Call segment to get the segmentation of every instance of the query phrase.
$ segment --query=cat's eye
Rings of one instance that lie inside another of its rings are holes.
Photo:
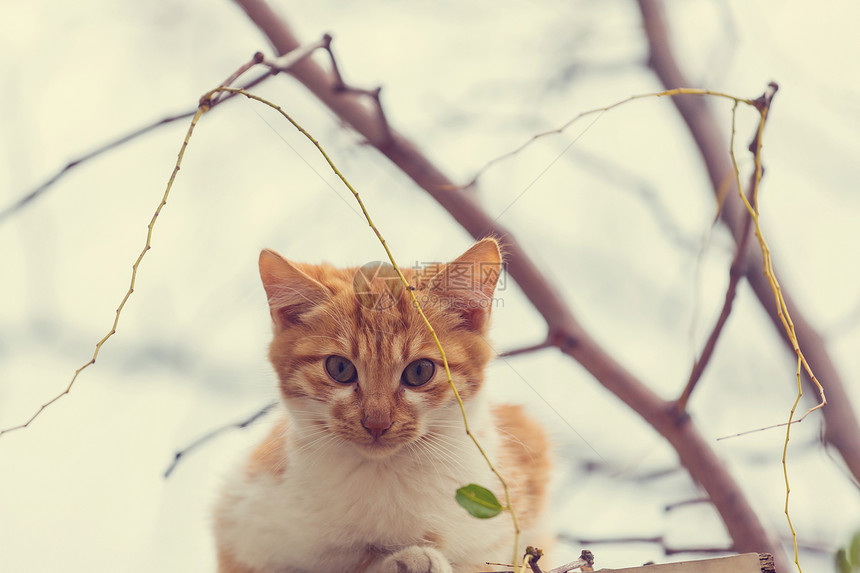
[[[331,355],[325,359],[325,368],[330,377],[337,382],[345,384],[354,382],[357,378],[357,371],[353,363],[349,360],[341,356],[335,355]]]
[[[428,359],[419,359],[409,364],[404,370],[402,374],[401,381],[406,385],[413,387],[417,387],[426,384],[433,376],[435,372],[435,363]]]

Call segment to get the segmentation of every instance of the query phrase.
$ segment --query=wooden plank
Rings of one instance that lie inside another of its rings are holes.
[[[728,557],[664,564],[650,565],[639,567],[619,569],[598,569],[598,573],[608,573],[612,572],[623,573],[770,573],[774,572],[772,556],[768,554],[747,553]]]

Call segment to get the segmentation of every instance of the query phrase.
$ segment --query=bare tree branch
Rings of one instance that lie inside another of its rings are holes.
[[[658,545],[662,550],[664,555],[669,556],[686,553],[707,554],[724,554],[738,552],[732,547],[699,546],[697,547],[676,547],[668,545],[664,536],[627,536],[612,538],[581,538],[563,534],[559,537],[564,541],[577,546],[586,546],[604,544],[621,544],[642,543]]]
[[[558,539],[576,546],[608,544],[626,544],[635,543],[652,544],[660,546],[665,556],[687,553],[716,554],[736,552],[730,547],[708,547],[704,546],[694,547],[675,547],[667,544],[664,536],[624,536],[612,538],[585,538],[569,534],[561,534]],[[834,549],[822,543],[811,542],[800,544],[804,550],[820,554],[833,555]],[[787,538],[785,542],[790,544],[792,540]]]
[[[544,276],[514,237],[483,210],[472,194],[466,193],[426,158],[414,144],[389,125],[381,125],[377,112],[368,110],[355,94],[337,90],[338,79],[311,60],[304,60],[291,69],[291,74],[308,88],[317,98],[357,131],[445,208],[464,229],[477,238],[492,234],[503,237],[510,259],[508,270],[547,323],[550,340],[564,352],[582,364],[596,379],[638,413],[669,441],[693,479],[706,490],[725,523],[738,551],[773,552],[781,555],[780,546],[766,531],[737,484],[689,419],[673,416],[671,404],[661,399],[605,352],[578,323],[556,286]],[[300,44],[286,24],[264,0],[235,0],[253,22],[269,39],[278,54],[285,54]]]
[[[539,343],[519,348],[517,348],[502,352],[498,354],[498,358],[506,358],[534,352],[536,351],[555,346],[551,340],[547,339]]]
[[[43,183],[0,211],[0,224],[41,196],[72,169],[86,162],[123,145],[161,127],[181,120],[193,118],[197,111],[197,106],[186,111],[166,117],[125,134],[71,161]],[[230,85],[257,63],[262,63],[269,67],[270,71],[261,74],[242,85],[242,89],[251,89],[279,72],[285,72],[298,62],[306,58],[317,49],[329,49],[331,37],[326,34],[321,40],[298,48],[285,57],[267,61],[259,51],[255,57],[228,77],[222,85]],[[222,92],[210,104],[211,108],[236,96],[238,94]]]
[[[54,175],[7,207],[0,211],[0,225],[14,214],[27,206],[42,195],[69,171],[81,164],[120,146],[162,126],[193,117],[197,111],[196,107],[188,111],[166,117],[160,120],[137,129],[97,148],[71,161],[63,167]]]
[[[169,478],[183,457],[195,449],[210,441],[219,435],[231,429],[242,429],[246,428],[268,413],[271,410],[277,406],[278,402],[272,402],[261,408],[249,417],[242,421],[225,425],[217,428],[209,432],[182,449],[176,452],[173,459],[163,475],[165,479]]]
[[[730,314],[740,280],[746,273],[745,263],[748,259],[747,248],[751,225],[751,219],[747,214],[745,227],[736,247],[736,251],[729,269],[729,282],[727,287],[723,306],[719,316],[705,344],[699,357],[694,364],[685,387],[675,404],[676,412],[684,412],[693,390],[700,379],[716,347],[717,342]],[[752,175],[749,190],[751,196],[755,186],[755,175]]]
[[[710,500],[706,498],[698,498],[696,499],[690,499],[676,502],[668,504],[664,506],[664,511],[669,512],[679,508],[685,507],[693,505],[698,505],[704,503],[710,503]]]
[[[860,426],[841,378],[827,350],[823,339],[810,323],[783,283],[782,294],[793,320],[798,342],[828,396],[828,406],[822,410],[826,425],[825,439],[837,449],[855,478],[860,481]],[[673,103],[686,123],[704,161],[714,192],[718,193],[732,170],[725,152],[726,146],[713,113],[704,99],[690,98],[672,98]],[[678,66],[672,52],[661,0],[638,0],[650,49],[650,66],[667,89],[691,85]],[[782,326],[769,281],[762,272],[747,272],[747,279],[756,296],[767,312],[783,340],[791,347],[788,337]],[[746,219],[744,207],[738,198],[736,188],[733,183],[721,213],[721,219],[731,232],[737,243],[741,239]],[[746,263],[749,270],[762,268],[761,255],[750,251],[750,260]],[[804,374],[807,385],[817,396],[817,389]]]

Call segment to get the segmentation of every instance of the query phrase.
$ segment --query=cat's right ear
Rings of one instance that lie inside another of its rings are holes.
[[[326,290],[324,286],[306,274],[296,266],[272,250],[265,249],[260,253],[259,266],[262,282],[267,295],[271,315],[276,327],[277,331],[281,331],[290,324],[301,323],[301,315],[311,309],[326,298]]]

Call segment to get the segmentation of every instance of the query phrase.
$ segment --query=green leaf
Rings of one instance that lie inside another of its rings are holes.
[[[837,552],[835,556],[835,567],[837,573],[851,573],[852,568],[847,558],[845,548],[840,548]]]
[[[848,558],[852,565],[856,568],[860,568],[860,531],[853,536],[853,537],[850,543],[848,551]]]
[[[494,494],[489,490],[476,484],[470,484],[460,488],[456,491],[456,501],[472,515],[472,516],[483,519],[494,517],[503,511],[503,507]]]

